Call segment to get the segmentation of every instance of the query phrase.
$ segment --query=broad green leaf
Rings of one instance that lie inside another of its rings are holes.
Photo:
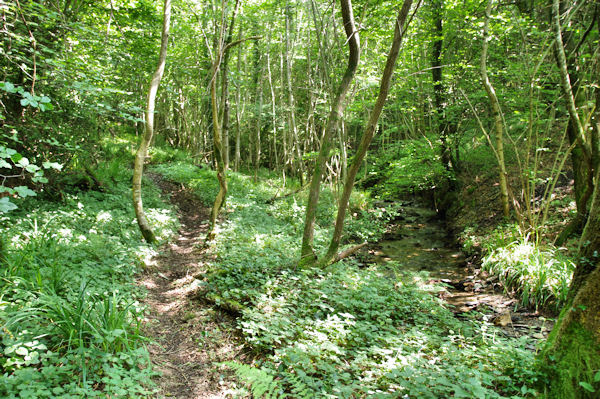
[[[62,165],[60,164],[59,163],[46,161],[47,162],[43,162],[43,166],[45,169],[49,169],[51,168],[59,171],[62,170]]]
[[[30,173],[34,173],[38,171],[40,168],[40,167],[34,164],[30,164],[25,167],[25,170]]]
[[[27,348],[23,347],[20,347],[15,350],[15,353],[19,355],[24,356],[28,355],[29,352],[28,352]]]
[[[17,161],[17,163],[18,165],[24,168],[31,164],[30,163],[28,159],[29,158],[23,157]]]
[[[35,196],[36,194],[34,191],[25,186],[18,186],[14,188],[15,192],[21,197]]]
[[[582,381],[578,383],[580,384],[579,385],[585,389],[586,391],[591,392],[595,392],[595,388],[590,384],[586,382]]]
[[[10,200],[6,197],[2,197],[4,198],[0,198],[0,212],[4,213],[7,212],[14,210],[18,208],[14,203],[10,202]]]
[[[0,89],[1,89],[9,93],[13,93],[17,92],[15,85],[10,82],[0,82]]]
[[[0,159],[0,168],[3,168],[12,169],[12,165],[4,160],[5,159]]]

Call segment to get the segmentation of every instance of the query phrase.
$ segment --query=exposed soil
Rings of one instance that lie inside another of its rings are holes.
[[[147,336],[154,340],[149,349],[152,362],[156,370],[162,374],[156,379],[159,389],[159,397],[189,399],[231,397],[234,384],[231,375],[215,363],[237,359],[242,355],[243,346],[240,339],[235,335],[237,331],[233,317],[197,299],[199,281],[194,277],[205,271],[206,264],[214,256],[201,248],[208,225],[209,212],[192,193],[180,185],[167,181],[156,175],[150,175],[152,179],[178,208],[178,215],[181,226],[177,240],[163,247],[160,254],[138,279],[138,284],[142,285],[149,291],[145,302],[149,309],[145,327]]]

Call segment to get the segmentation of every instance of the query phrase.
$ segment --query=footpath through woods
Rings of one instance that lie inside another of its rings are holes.
[[[150,311],[146,323],[146,335],[154,340],[149,349],[152,362],[161,375],[157,380],[160,397],[188,398],[201,399],[230,397],[231,383],[214,363],[237,359],[241,356],[242,346],[235,336],[236,328],[232,317],[197,299],[198,280],[194,277],[203,272],[210,255],[201,248],[208,226],[209,210],[189,191],[180,185],[165,180],[158,175],[151,175],[152,179],[178,208],[178,216],[181,225],[178,238],[163,248],[162,252],[139,278],[137,282],[149,291],[145,301]]]
[[[181,184],[169,181],[159,175],[150,175],[151,178],[178,209],[178,215],[181,225],[178,238],[163,249],[137,281],[149,291],[145,302],[150,311],[146,325],[146,335],[155,342],[149,348],[152,363],[161,375],[156,379],[160,397],[191,398],[218,398],[233,397],[240,387],[230,372],[217,364],[232,361],[248,364],[250,355],[240,336],[236,318],[201,298],[200,291],[204,289],[201,277],[217,260],[211,250],[202,249],[208,226],[209,211],[192,191]],[[379,290],[389,286],[378,280],[377,273],[366,270],[373,265],[383,265],[382,270],[411,271],[417,277],[420,271],[426,271],[424,285],[445,283],[447,288],[423,294],[411,291],[404,294],[425,300],[431,294],[443,298],[452,312],[447,316],[438,316],[437,322],[445,323],[441,328],[468,328],[457,320],[467,319],[492,322],[503,329],[503,335],[509,338],[525,336],[537,340],[545,338],[550,326],[539,315],[522,308],[515,313],[515,300],[498,293],[497,284],[468,261],[448,237],[446,227],[433,211],[418,203],[403,202],[399,216],[388,222],[387,231],[382,238],[356,259],[359,266],[355,273],[370,281],[365,290],[373,288],[373,301],[381,300]],[[406,319],[419,331],[435,321],[436,313],[426,314],[427,321]],[[399,321],[399,328],[386,331],[393,337],[401,340],[404,333],[410,340],[410,331]],[[306,329],[300,313],[289,317],[290,328]],[[440,340],[447,351],[454,352],[456,348],[452,342],[447,343],[432,329],[428,339]],[[467,342],[478,342],[477,336],[487,330],[474,328],[472,337],[461,337]],[[350,309],[355,317],[370,318],[359,305]],[[302,286],[296,279],[277,281],[279,288],[292,284]],[[260,269],[267,267],[259,263],[262,255],[258,252],[251,262]],[[403,297],[394,290],[390,294],[401,308]],[[345,280],[328,277],[330,289]],[[288,366],[293,370],[303,366],[292,360]],[[428,370],[429,376],[447,372],[444,370]],[[263,329],[271,331],[269,317]],[[534,344],[527,344],[527,352],[531,354]],[[484,346],[481,353],[488,353],[491,349]],[[325,279],[324,274],[316,274],[317,278]],[[309,306],[299,302],[294,307]],[[311,290],[302,295],[314,295]],[[378,324],[377,334],[382,333]]]

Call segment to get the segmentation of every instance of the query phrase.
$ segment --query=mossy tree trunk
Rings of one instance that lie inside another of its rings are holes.
[[[143,136],[134,161],[134,169],[132,185],[132,194],[133,204],[139,228],[144,238],[148,243],[152,243],[156,241],[155,236],[148,222],[143,209],[141,186],[144,163],[154,131],[154,115],[156,96],[165,68],[169,31],[171,11],[171,0],[165,0],[164,5],[163,22],[161,43],[158,64],[152,78],[148,92],[145,116],[145,128]]]
[[[596,172],[595,187],[588,219],[581,238],[578,263],[572,281],[567,302],[550,336],[542,357],[549,376],[548,397],[553,398],[597,398],[600,391],[600,383],[595,376],[600,370],[600,225],[600,190],[597,183],[600,175]]]

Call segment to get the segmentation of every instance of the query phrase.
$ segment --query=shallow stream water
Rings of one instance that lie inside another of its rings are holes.
[[[444,283],[447,288],[439,294],[457,314],[477,310],[486,313],[483,317],[486,321],[491,321],[503,328],[507,334],[512,336],[531,335],[538,339],[544,338],[553,324],[545,318],[531,310],[519,307],[517,300],[504,294],[502,288],[496,278],[489,276],[462,253],[449,233],[445,222],[439,218],[436,212],[418,201],[404,201],[397,218],[389,227],[384,239],[371,248],[371,255],[374,261],[382,264],[394,262],[394,269],[413,273],[426,272],[426,280],[435,283]]]
[[[410,202],[403,204],[400,215],[394,222],[384,240],[379,242],[378,247],[374,253],[376,262],[386,262],[393,261],[398,262],[401,270],[413,272],[427,271],[432,279],[446,279],[453,280],[466,278],[468,273],[465,267],[466,259],[463,253],[458,249],[449,235],[444,222],[439,219],[435,211],[419,203]]]

